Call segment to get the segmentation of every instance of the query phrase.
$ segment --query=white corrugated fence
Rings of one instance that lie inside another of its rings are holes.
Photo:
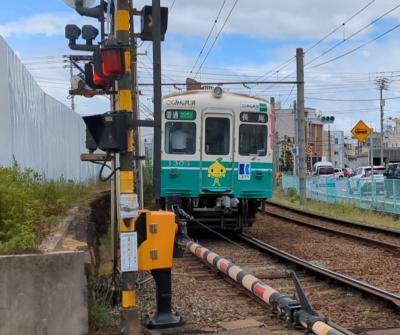
[[[24,66],[0,35],[0,166],[11,166],[14,160],[23,168],[31,168],[39,172],[44,173],[47,178],[54,179],[62,178],[78,181],[85,181],[97,176],[98,167],[88,163],[80,161],[80,153],[85,151],[85,126],[80,116],[66,106],[50,96],[44,93]]]

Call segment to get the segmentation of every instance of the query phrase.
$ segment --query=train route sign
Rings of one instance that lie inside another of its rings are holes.
[[[372,128],[368,127],[368,126],[364,121],[360,120],[353,128],[351,131],[352,134],[361,142],[365,142],[368,137],[372,134],[373,130]]]

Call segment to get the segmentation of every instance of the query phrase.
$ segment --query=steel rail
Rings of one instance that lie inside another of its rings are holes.
[[[320,317],[312,308],[309,304],[305,305],[301,302],[294,300],[287,295],[279,292],[264,282],[255,277],[227,259],[222,257],[201,245],[190,240],[186,240],[186,248],[195,256],[217,271],[228,277],[233,281],[240,285],[253,296],[261,300],[269,306],[272,310],[280,319],[285,320],[294,327],[303,326],[307,333],[312,332],[317,335],[347,335],[352,333],[348,331],[344,332],[328,324],[325,319]],[[292,274],[297,280],[297,276]]]
[[[400,244],[396,244],[375,239],[368,237],[366,237],[352,233],[334,229],[329,227],[325,227],[325,226],[304,221],[300,219],[289,217],[282,214],[266,211],[266,214],[277,218],[282,219],[293,222],[297,224],[310,227],[316,229],[333,233],[339,235],[357,240],[371,244],[377,245],[377,246],[394,250],[395,251],[400,251]],[[305,216],[308,214],[300,214]]]
[[[334,217],[318,213],[295,208],[281,204],[267,199],[266,204],[277,207],[299,214],[307,216],[312,218],[325,220],[335,224],[346,226],[351,226],[368,230],[372,230],[377,232],[389,234],[400,238],[400,230],[393,229],[381,227],[354,221],[343,219],[341,219]]]
[[[258,248],[263,251],[274,255],[284,260],[302,267],[302,268],[336,281],[344,285],[375,297],[392,305],[398,311],[400,311],[400,296],[358,280],[346,275],[318,266],[300,258],[270,245],[251,236],[245,233],[242,233],[237,236],[247,243]]]

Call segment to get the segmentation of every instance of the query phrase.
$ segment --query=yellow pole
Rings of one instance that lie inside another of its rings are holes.
[[[117,104],[117,110],[122,111],[133,112],[134,106],[134,100],[131,82],[131,57],[129,45],[130,45],[130,8],[128,0],[118,0],[115,16],[115,25],[116,37],[119,42],[125,46],[125,66],[126,70],[124,75],[118,82],[116,102]],[[137,275],[137,266],[134,265],[127,270],[124,270],[121,265],[122,289],[121,333],[125,335],[140,334],[140,324],[138,314],[136,292],[135,287]],[[134,165],[133,156],[135,143],[134,142],[133,129],[128,133],[128,151],[120,154],[120,191],[118,204],[127,200],[137,208],[137,197],[134,186],[135,178],[133,169]],[[119,222],[121,245],[125,240],[128,245],[125,249],[121,248],[121,264],[124,257],[137,257],[137,245],[127,238],[135,232],[134,218],[123,219],[119,214]]]

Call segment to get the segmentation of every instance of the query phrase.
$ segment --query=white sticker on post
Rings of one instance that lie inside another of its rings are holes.
[[[130,232],[128,233],[121,233],[120,238],[121,262],[121,272],[125,272],[138,271],[137,252],[137,232]]]
[[[135,194],[120,194],[120,209],[121,219],[132,219],[136,217],[137,216],[138,206],[138,202],[137,195]]]

